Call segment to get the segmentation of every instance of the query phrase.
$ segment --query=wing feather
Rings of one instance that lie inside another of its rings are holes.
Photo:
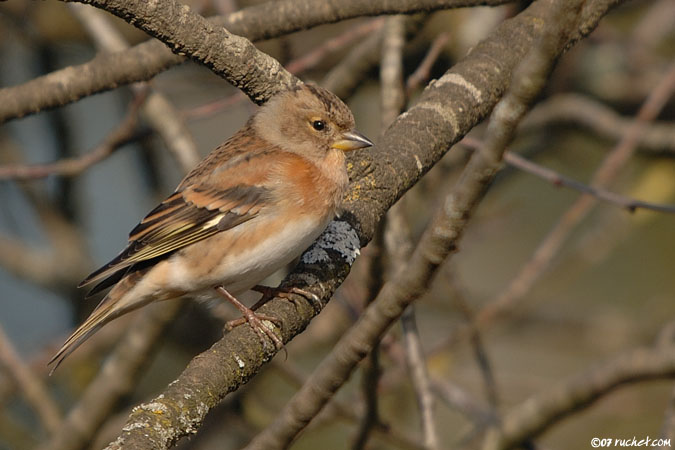
[[[128,246],[114,259],[87,277],[79,286],[83,286],[99,281],[100,283],[92,290],[91,295],[111,285],[106,280],[111,277],[118,278],[119,272],[126,270],[135,264],[168,255],[181,248],[209,237],[217,233],[230,229],[256,217],[269,200],[269,189],[259,186],[238,185],[224,190],[212,189],[188,189],[173,194],[152,211],[131,231]]]
[[[91,292],[97,292],[111,286],[125,274],[137,267],[153,264],[155,259],[161,259],[186,246],[237,226],[257,216],[263,208],[271,204],[273,187],[269,185],[269,177],[281,151],[259,137],[248,127],[244,128],[216,149],[183,179],[176,191],[148,214],[130,233],[128,246],[114,259],[87,277],[79,286],[99,282]]]

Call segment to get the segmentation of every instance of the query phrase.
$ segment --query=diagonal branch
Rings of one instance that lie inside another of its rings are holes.
[[[301,262],[281,286],[305,287],[326,301],[347,275],[359,248],[370,240],[377,224],[388,208],[426,173],[444,154],[457,141],[488,114],[509,84],[514,68],[533,47],[533,43],[545,32],[543,17],[553,5],[560,4],[561,0],[538,0],[516,17],[503,23],[484,41],[475,47],[469,55],[426,89],[415,106],[399,117],[387,131],[378,146],[369,152],[361,152],[350,159],[352,188],[345,200],[346,213],[341,221],[334,221],[316,243],[301,257]],[[226,394],[236,389],[251,378],[272,355],[273,349],[265,350],[257,336],[249,327],[238,327],[193,360],[175,382],[166,388],[160,397],[135,409],[119,437],[108,448],[166,448],[182,436],[195,432],[210,409],[217,405]],[[294,305],[283,299],[274,299],[260,309],[261,313],[273,315],[281,320],[281,334],[285,343],[302,331],[316,313],[312,305],[300,298]],[[556,51],[569,47],[592,30],[607,11],[620,2],[615,0],[589,2],[582,12],[578,25]]]
[[[78,175],[93,165],[103,160],[125,145],[132,141],[135,137],[138,124],[138,110],[145,99],[144,94],[132,102],[125,118],[115,129],[108,134],[103,141],[92,150],[80,156],[63,159],[52,163],[38,164],[17,164],[0,166],[0,179],[25,180],[44,178],[53,175],[69,177]]]
[[[513,309],[546,271],[576,226],[587,216],[597,203],[597,198],[587,194],[581,196],[565,213],[539,244],[531,257],[503,291],[476,315],[476,325],[483,326],[489,324],[501,315]],[[634,153],[641,134],[647,127],[649,122],[655,118],[675,89],[675,63],[672,63],[660,81],[640,108],[635,121],[626,129],[622,139],[605,158],[592,177],[591,183],[593,187],[604,188],[612,181]]]
[[[503,450],[517,447],[523,442],[540,434],[565,417],[574,412],[587,407],[605,395],[624,385],[649,380],[671,378],[675,377],[675,348],[671,345],[661,347],[641,349],[631,351],[590,370],[586,371],[535,397],[528,399],[506,415],[499,430],[495,429],[487,435],[483,446],[483,450]]]
[[[419,243],[404,266],[400,267],[395,276],[385,284],[376,298],[364,312],[354,326],[342,337],[301,388],[291,399],[270,425],[252,440],[245,450],[273,450],[287,448],[303,429],[320,411],[350,376],[356,366],[374,347],[393,322],[399,319],[407,307],[426,292],[439,267],[455,249],[473,212],[500,168],[502,155],[515,132],[515,128],[533,99],[543,88],[553,63],[561,49],[558,45],[567,31],[565,25],[575,25],[579,2],[569,8],[561,3],[555,4],[541,21],[554,31],[545,34],[542,44],[536,46],[515,72],[513,86],[496,106],[489,125],[485,145],[472,155],[459,180],[423,234]],[[563,20],[554,25],[554,18],[558,19],[563,14]]]
[[[101,53],[87,63],[62,69],[14,87],[0,89],[0,123],[23,116],[70,103],[87,96],[138,81],[147,81],[159,73],[184,61],[185,57],[174,54],[160,41],[151,40],[135,46],[131,50],[111,54]],[[231,14],[225,17],[216,17],[208,21],[214,25],[226,27],[231,33],[244,36],[253,41],[272,38],[321,25],[357,17],[385,14],[410,14],[418,12],[481,5],[497,6],[513,0],[420,0],[413,2],[402,0],[371,0],[367,2],[360,0],[343,0],[339,2],[326,2],[322,0],[281,0],[260,4]]]
[[[604,188],[585,184],[574,179],[561,174],[549,168],[542,166],[527,159],[511,151],[507,151],[504,155],[504,161],[513,167],[536,176],[549,182],[556,186],[563,186],[590,195],[599,199],[616,205],[627,210],[631,213],[638,209],[644,209],[666,213],[675,213],[675,206],[648,202],[624,196]],[[471,149],[475,149],[479,147],[480,143],[475,139],[467,137],[461,141],[461,144]]]
[[[125,20],[166,44],[177,55],[186,55],[193,60],[208,67],[215,73],[223,77],[246,94],[257,104],[261,104],[278,92],[300,83],[298,79],[283,68],[277,60],[259,50],[246,38],[232,34],[224,28],[209,21],[189,8],[175,0],[157,0],[153,2],[120,0],[75,0],[105,10]]]

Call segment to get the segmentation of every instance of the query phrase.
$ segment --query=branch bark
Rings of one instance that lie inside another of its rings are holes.
[[[160,41],[150,40],[123,52],[109,53],[100,53],[89,62],[59,70],[17,86],[0,89],[0,123],[44,110],[68,104],[84,97],[109,90],[130,83],[149,80],[161,72],[184,61],[185,57],[174,54]],[[417,0],[413,2],[402,0],[373,0],[366,2],[359,0],[344,0],[340,2],[326,2],[322,0],[281,0],[250,7],[223,17],[216,17],[207,21],[213,26],[224,27],[232,33],[254,41],[272,38],[321,25],[357,17],[385,14],[410,14],[418,12],[481,5],[495,6],[508,3],[512,0]]]
[[[326,301],[346,276],[360,246],[365,245],[373,235],[377,223],[391,205],[424,175],[443,155],[455,143],[489,113],[510,83],[514,68],[533,47],[533,43],[545,33],[543,18],[551,7],[561,4],[561,0],[539,0],[513,19],[506,21],[464,59],[427,88],[416,105],[397,119],[373,151],[356,153],[349,161],[352,188],[345,200],[346,211],[341,220],[332,222],[328,229],[303,256],[300,263],[282,285],[306,288]],[[257,336],[249,327],[238,327],[192,361],[178,379],[152,402],[138,406],[131,415],[122,433],[108,448],[165,448],[181,437],[196,431],[208,411],[226,395],[251,378],[272,355],[273,349],[265,350]],[[274,299],[260,309],[261,313],[274,315],[281,320],[281,335],[285,343],[303,330],[318,311],[301,298],[294,304],[282,299]],[[561,52],[589,33],[608,10],[621,1],[617,0],[597,0],[586,3],[576,27],[555,50]]]

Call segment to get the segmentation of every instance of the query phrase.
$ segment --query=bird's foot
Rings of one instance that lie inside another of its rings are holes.
[[[263,294],[261,298],[251,309],[255,310],[273,298],[278,297],[283,298],[295,304],[297,303],[293,295],[299,295],[306,299],[314,308],[318,312],[320,312],[324,306],[318,296],[306,290],[296,287],[284,288],[256,285],[250,289]]]
[[[262,305],[255,304],[252,309],[247,307],[221,286],[214,288],[220,295],[237,308],[242,314],[241,318],[226,322],[225,328],[229,331],[238,326],[248,322],[251,327],[258,335],[263,343],[267,343],[266,337],[272,340],[277,350],[283,349],[284,345],[279,336],[269,327],[264,324],[263,321],[268,321],[277,325],[281,324],[280,320],[275,317],[254,312],[255,309]]]

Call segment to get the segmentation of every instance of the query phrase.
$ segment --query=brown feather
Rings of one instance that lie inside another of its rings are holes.
[[[210,163],[216,155],[220,155],[224,153],[239,154],[237,141],[230,140],[225,144],[218,148],[189,174],[186,179],[193,177],[195,172],[201,172],[203,183],[194,183],[188,186],[183,182],[175,193],[170,196],[148,214],[130,233],[128,246],[114,259],[90,275],[80,283],[80,287],[96,282],[100,282],[91,292],[98,292],[111,285],[106,279],[112,277],[119,280],[119,272],[124,271],[136,263],[168,255],[185,246],[241,224],[257,216],[270,200],[270,188],[263,186],[268,182],[254,166],[252,160],[274,154],[275,147],[258,140],[262,150],[253,157],[238,158],[236,166],[230,165],[230,180],[224,180],[219,166]],[[212,173],[203,173],[208,169]]]

